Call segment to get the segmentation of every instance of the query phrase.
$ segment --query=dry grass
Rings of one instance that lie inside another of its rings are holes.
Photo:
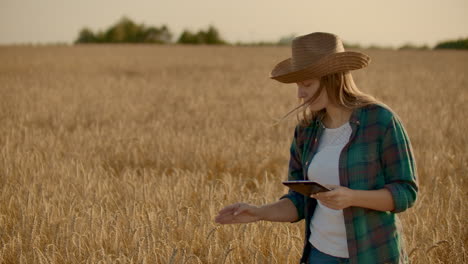
[[[271,124],[296,104],[294,86],[284,86],[269,80],[267,76],[274,63],[288,55],[289,49],[272,47],[80,46],[76,47],[0,47],[0,263],[296,263],[302,250],[303,222],[296,224],[263,222],[245,225],[220,226],[212,222],[216,212],[225,205],[239,201],[261,204],[277,200],[286,190],[280,182],[285,179],[294,118],[276,127]],[[408,251],[414,263],[461,263],[467,261],[467,191],[468,157],[467,153],[468,52],[400,51],[368,51],[373,61],[369,68],[354,73],[358,86],[390,105],[402,118],[412,140],[417,160],[421,190],[418,202],[415,207],[401,214]]]

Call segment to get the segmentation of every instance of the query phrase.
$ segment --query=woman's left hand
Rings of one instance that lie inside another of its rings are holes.
[[[323,185],[332,190],[330,191],[322,192],[314,194],[309,197],[319,200],[322,204],[331,209],[340,210],[349,207],[353,205],[353,190],[346,187],[334,185]]]

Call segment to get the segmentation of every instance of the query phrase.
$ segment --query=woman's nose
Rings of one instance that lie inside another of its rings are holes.
[[[298,87],[298,93],[297,95],[299,99],[307,98],[306,97],[307,95],[304,88],[301,88],[299,85]]]

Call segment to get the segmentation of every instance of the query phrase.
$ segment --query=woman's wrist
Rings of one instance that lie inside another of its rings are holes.
[[[355,190],[351,189],[349,189],[349,196],[350,202],[350,206],[354,206],[354,207],[358,206],[359,202],[358,203],[359,197],[359,192]]]
[[[267,211],[268,213],[266,206],[268,205],[265,205],[261,206],[256,206],[255,212],[256,211],[258,218],[259,216],[259,221],[264,220],[268,220],[267,217]]]
[[[350,204],[355,207],[359,207],[381,211],[392,211],[394,208],[393,198],[388,190],[384,189],[372,190],[354,190],[350,189]]]
[[[296,208],[293,203],[290,199],[282,199],[278,201],[270,204],[266,204],[261,206],[257,206],[254,210],[257,217],[258,216],[259,220],[278,222],[291,222],[297,220],[298,217]]]

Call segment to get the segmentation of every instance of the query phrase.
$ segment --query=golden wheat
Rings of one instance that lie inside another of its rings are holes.
[[[69,47],[0,47],[0,263],[296,263],[302,250],[303,224],[261,222],[247,225],[217,225],[212,220],[222,206],[239,201],[260,204],[276,201],[286,190],[280,183],[286,176],[289,146],[294,125],[294,117],[276,127],[271,124],[297,104],[294,85],[282,85],[267,78],[273,64],[289,55],[289,48],[264,47],[98,46]],[[407,249],[413,263],[461,263],[467,261],[467,209],[466,200],[468,164],[466,128],[468,107],[468,53],[451,51],[389,51],[367,50],[373,59],[371,66],[354,74],[358,86],[391,106],[402,118],[412,141],[417,161],[421,191],[416,206],[401,215]]]

